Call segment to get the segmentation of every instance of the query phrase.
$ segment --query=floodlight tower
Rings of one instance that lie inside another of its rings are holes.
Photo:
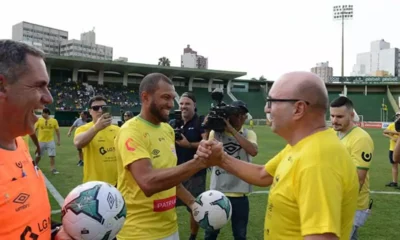
[[[335,21],[339,21],[339,19],[342,23],[342,43],[341,70],[341,75],[343,78],[344,74],[344,24],[345,20],[349,20],[353,19],[353,5],[337,5],[333,7],[333,18]]]

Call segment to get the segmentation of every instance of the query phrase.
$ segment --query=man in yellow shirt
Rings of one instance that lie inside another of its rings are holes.
[[[85,162],[83,166],[83,183],[90,181],[100,181],[107,182],[114,186],[117,184],[117,175],[116,154],[114,144],[114,140],[119,131],[119,127],[115,125],[112,125],[112,116],[108,113],[103,113],[103,109],[106,105],[107,99],[102,96],[95,96],[90,99],[88,104],[89,108],[89,112],[92,117],[93,121],[77,128],[75,133],[74,142],[75,146],[79,149],[82,149]]]
[[[42,112],[42,117],[38,119],[38,120],[35,124],[35,130],[38,136],[39,143],[41,151],[40,154],[36,154],[36,164],[38,164],[44,151],[47,151],[50,160],[51,171],[54,175],[60,173],[56,170],[55,166],[56,146],[54,140],[54,132],[56,132],[57,138],[57,146],[60,146],[60,133],[59,128],[58,121],[50,116],[50,111],[48,108],[44,108]]]
[[[386,185],[386,186],[391,187],[398,187],[398,164],[400,163],[395,163],[393,159],[393,153],[399,134],[396,130],[395,127],[395,123],[400,117],[400,112],[397,112],[395,117],[395,121],[393,123],[389,124],[387,128],[383,131],[383,135],[388,138],[390,139],[389,142],[389,160],[392,165],[392,181],[387,184]]]
[[[126,200],[127,214],[126,222],[116,238],[120,240],[178,240],[179,236],[176,211],[175,206],[177,197],[190,208],[194,203],[194,197],[180,184],[202,169],[209,167],[207,160],[190,160],[177,166],[177,159],[175,147],[175,136],[174,131],[168,123],[169,112],[173,107],[176,94],[172,81],[164,75],[159,73],[153,73],[144,77],[139,86],[139,94],[142,103],[141,110],[139,115],[125,122],[115,140],[118,172],[118,189]]]
[[[286,140],[287,146],[264,166],[240,161],[225,154],[217,165],[251,184],[259,186],[270,186],[273,176],[273,182],[270,190],[266,212],[265,220],[264,239],[304,240],[323,239],[339,239],[348,240],[351,234],[357,203],[359,184],[356,168],[347,150],[337,137],[334,132],[326,127],[325,117],[328,109],[328,94],[324,83],[317,75],[307,72],[292,72],[283,75],[279,80],[275,81],[269,93],[265,110],[270,116],[272,131]],[[214,163],[218,160],[218,156],[212,156],[221,146],[215,148],[215,142],[208,141],[202,141],[198,149],[196,158],[207,158]]]
[[[374,149],[374,144],[372,139],[368,133],[353,122],[354,117],[353,104],[351,100],[344,96],[341,96],[330,103],[330,112],[332,124],[335,131],[336,131],[339,138],[348,150],[357,169],[360,189],[358,200],[358,205],[351,238],[353,240],[358,240],[357,231],[359,227],[363,226],[370,212],[369,195],[369,170],[373,155]]]

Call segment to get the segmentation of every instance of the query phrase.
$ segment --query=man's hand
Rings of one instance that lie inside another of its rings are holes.
[[[222,143],[215,140],[202,140],[200,143],[194,158],[203,161],[206,167],[215,166],[220,164],[224,157],[224,151]]]
[[[229,132],[233,135],[237,132],[235,128],[233,128],[229,121],[230,120],[224,119],[225,125],[225,131]]]
[[[111,125],[112,121],[112,118],[107,114],[103,114],[96,122],[94,126],[96,132],[98,132]]]
[[[75,240],[67,234],[64,230],[62,226],[61,226],[55,237],[55,240]]]
[[[56,144],[58,145],[56,146],[60,146],[60,141],[58,140]]]
[[[182,133],[181,135],[182,139],[178,141],[175,142],[181,147],[188,148],[190,148],[191,147],[190,143],[187,139]]]

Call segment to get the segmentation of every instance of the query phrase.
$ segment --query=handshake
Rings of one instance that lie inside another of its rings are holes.
[[[207,168],[213,166],[219,166],[223,163],[221,162],[226,158],[226,154],[224,151],[223,144],[217,140],[213,139],[214,140],[202,140],[199,145],[196,154],[194,155],[194,159],[199,160],[203,161],[202,162],[205,166],[203,167]]]

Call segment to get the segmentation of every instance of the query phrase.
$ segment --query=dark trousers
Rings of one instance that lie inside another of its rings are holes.
[[[231,203],[232,207],[232,214],[231,219],[232,231],[234,239],[235,240],[244,240],[246,239],[247,231],[247,227],[249,215],[249,201],[247,196],[243,196],[245,197],[228,197]],[[205,240],[216,240],[220,230],[215,230],[217,231],[205,231]]]

